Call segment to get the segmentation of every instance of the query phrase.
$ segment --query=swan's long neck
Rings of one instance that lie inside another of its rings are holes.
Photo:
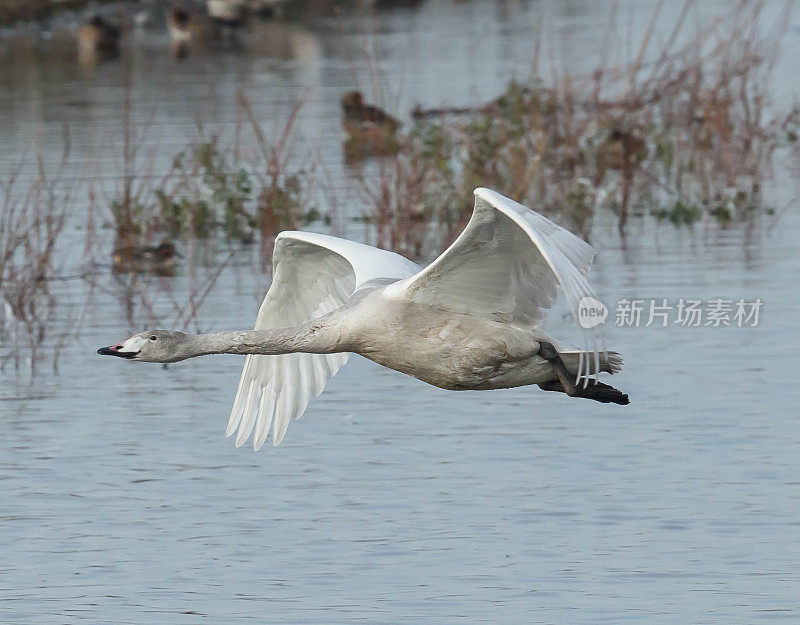
[[[202,334],[191,337],[186,347],[187,357],[225,353],[246,355],[253,354],[275,355],[299,352],[312,353],[332,353],[342,351],[348,351],[338,344],[336,333],[320,328],[302,328],[292,328],[261,330],[236,331]]]

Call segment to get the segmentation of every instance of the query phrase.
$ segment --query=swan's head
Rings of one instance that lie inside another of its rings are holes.
[[[101,355],[109,355],[144,362],[172,363],[187,358],[187,351],[188,335],[181,332],[164,330],[150,330],[135,335],[120,343],[106,347],[98,348],[97,353]]]

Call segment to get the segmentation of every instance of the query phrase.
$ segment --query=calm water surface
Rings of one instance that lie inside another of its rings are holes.
[[[762,320],[757,328],[619,328],[613,332],[612,346],[625,354],[626,367],[614,383],[632,396],[630,407],[608,406],[542,393],[536,387],[481,393],[443,392],[354,356],[276,449],[235,449],[223,432],[242,361],[234,356],[208,357],[163,368],[98,358],[94,349],[124,337],[131,329],[115,296],[98,290],[90,300],[79,338],[62,353],[60,375],[42,371],[29,388],[5,372],[0,384],[0,621],[11,623],[493,623],[746,623],[770,620],[800,621],[800,453],[797,326],[800,218],[789,211],[772,227],[681,230],[649,223],[635,226],[628,244],[621,243],[610,224],[599,223],[595,237],[601,252],[593,277],[599,295],[612,307],[621,298],[763,299]],[[338,94],[370,74],[362,51],[372,48],[381,71],[395,77],[395,105],[477,102],[496,94],[512,73],[524,77],[530,69],[532,29],[542,18],[557,57],[578,68],[603,34],[609,6],[575,2],[523,4],[430,2],[417,10],[381,14],[365,24],[323,21],[298,34],[304,54],[288,60],[231,54],[171,62],[160,34],[145,35],[133,55],[134,116],[150,123],[157,163],[167,163],[192,135],[197,118],[229,130],[235,122],[235,90],[245,88],[267,124],[298,97],[306,97],[295,150],[318,152],[342,198],[351,193],[340,153]],[[72,137],[71,167],[113,189],[118,171],[121,67],[111,62],[88,72],[49,57],[0,67],[0,165],[8,169],[34,142],[52,163],[58,159],[63,119]],[[230,265],[201,312],[205,330],[250,327],[269,279],[244,262]],[[791,69],[800,31],[790,28],[775,95],[794,93]],[[559,309],[550,320],[551,331],[569,340],[575,334]],[[84,303],[86,286],[65,282],[60,296]],[[783,202],[797,194],[793,184],[780,181],[771,192]],[[639,3],[623,8],[644,24],[650,8]],[[79,255],[84,235],[76,226],[67,235]],[[75,216],[86,214],[87,198],[76,198]]]

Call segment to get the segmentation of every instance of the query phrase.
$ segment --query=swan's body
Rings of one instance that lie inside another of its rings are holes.
[[[347,304],[311,325],[325,344],[329,341],[335,345],[334,350],[357,353],[384,366],[410,375],[434,386],[450,390],[486,390],[544,383],[557,379],[549,362],[538,355],[540,341],[555,342],[542,332],[532,328],[436,309],[427,304],[415,303],[396,298],[383,286],[374,286],[357,293]],[[577,372],[578,361],[576,356],[572,361],[573,374]]]
[[[98,352],[137,360],[169,362],[212,353],[248,354],[226,433],[237,431],[236,446],[243,444],[255,428],[254,447],[261,448],[272,426],[274,445],[281,441],[291,418],[301,416],[311,396],[318,394],[353,352],[438,387],[452,390],[505,388],[532,384],[602,401],[627,402],[627,396],[599,383],[581,393],[567,377],[619,371],[622,359],[614,352],[599,353],[595,336],[592,351],[573,348],[548,337],[539,327],[556,294],[556,286],[563,288],[576,319],[581,298],[594,296],[585,278],[595,252],[588,244],[538,214],[488,189],[477,189],[474,216],[454,244],[425,269],[396,254],[338,238],[302,232],[282,232],[275,241],[273,282],[260,309],[255,330],[188,336],[177,332],[150,331]]]

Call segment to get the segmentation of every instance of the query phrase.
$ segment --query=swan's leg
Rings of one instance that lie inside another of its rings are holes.
[[[575,376],[566,367],[559,353],[551,343],[540,341],[540,348],[538,354],[549,361],[561,385],[561,390],[570,396],[576,396],[578,390],[574,381]],[[554,389],[544,389],[547,390],[556,390]]]
[[[581,397],[604,403],[616,403],[622,405],[629,404],[629,396],[611,386],[595,380],[589,381],[585,387],[577,387],[574,381],[574,376],[566,367],[560,355],[551,343],[540,342],[539,355],[549,361],[559,379],[539,384],[540,388],[547,391],[558,391],[566,393],[569,397]]]

